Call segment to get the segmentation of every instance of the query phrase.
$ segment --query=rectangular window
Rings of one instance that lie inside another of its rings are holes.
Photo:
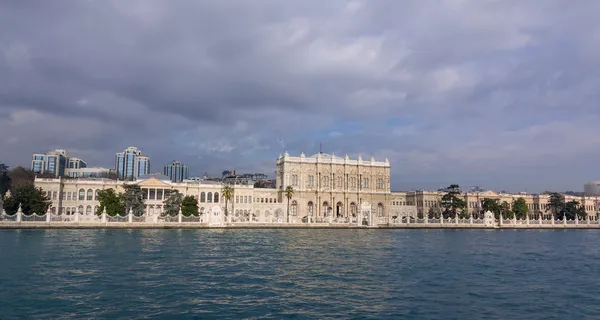
[[[72,193],[70,192],[68,192],[67,196],[67,200],[71,200],[72,197]]]

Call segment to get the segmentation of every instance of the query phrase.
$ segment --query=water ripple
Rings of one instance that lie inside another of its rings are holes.
[[[89,319],[170,318],[322,319],[332,318],[351,319],[577,319],[597,316],[600,312],[598,265],[600,232],[578,230],[539,231],[441,230],[1,230],[0,238],[0,319],[39,319],[74,318]]]

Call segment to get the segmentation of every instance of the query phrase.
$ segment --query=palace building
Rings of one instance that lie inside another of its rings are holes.
[[[288,201],[285,189],[291,186],[294,192],[289,201],[289,223],[359,223],[371,225],[383,224],[400,217],[421,217],[425,215],[440,215],[443,191],[420,191],[395,192],[390,189],[391,166],[389,160],[377,161],[372,157],[366,161],[360,157],[352,159],[347,156],[339,157],[332,154],[318,153],[311,156],[290,156],[287,152],[276,159],[276,188],[256,188],[251,184],[232,184],[234,194],[227,208],[232,221],[266,221],[257,217],[271,217],[277,221],[287,222]],[[198,200],[200,214],[204,213],[210,208],[218,207],[225,212],[225,201],[221,194],[222,182],[199,180],[172,181],[169,177],[141,176],[132,181],[122,181],[94,178],[36,178],[35,185],[42,188],[52,199],[51,212],[69,215],[76,212],[89,215],[97,213],[99,191],[110,188],[122,193],[124,184],[137,184],[144,192],[144,201],[147,214],[162,214],[164,201],[169,192],[176,189],[185,196],[192,195]],[[499,193],[490,190],[479,192],[466,192],[461,195],[464,199],[469,213],[479,212],[483,198],[497,199],[510,205],[518,198],[524,198],[532,217],[539,215],[547,216],[548,195]],[[577,200],[590,216],[596,216],[600,206],[600,197],[583,197],[565,196],[566,201]]]

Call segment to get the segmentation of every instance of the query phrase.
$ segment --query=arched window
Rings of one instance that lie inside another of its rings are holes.
[[[329,207],[329,205],[327,201],[326,201],[324,202],[323,203],[323,216],[328,216],[329,212],[330,212]]]
[[[220,193],[216,192],[214,194],[214,203],[219,203],[219,194]]]
[[[338,176],[337,181],[338,179],[337,187],[342,188],[343,186],[343,178],[342,176]]]
[[[350,207],[350,212],[353,217],[355,217],[357,213],[357,207],[355,203],[353,202],[351,202]]]
[[[235,211],[235,216],[238,217],[239,215],[239,211],[237,208]]]
[[[205,192],[201,192],[200,197],[200,202],[204,203],[205,201],[206,203]]]
[[[290,211],[292,216],[297,216],[297,206],[298,208],[297,201],[295,200],[293,201],[292,201],[291,205],[291,209]]]
[[[99,207],[97,204],[94,208],[93,213],[95,214],[99,214],[102,212],[98,212]]]
[[[207,202],[211,203],[212,201],[212,192],[208,192],[207,197]]]
[[[312,175],[308,175],[307,185],[309,186],[313,186],[314,182],[314,176]]]
[[[79,214],[83,214],[84,212],[83,213],[84,208],[83,205],[79,205],[78,209],[77,207],[77,211]]]
[[[79,190],[79,195],[78,199],[81,200],[85,200],[85,191],[83,188]]]
[[[382,203],[379,203],[377,207],[377,216],[379,217],[383,217],[383,210],[384,208]]]
[[[99,200],[98,197],[99,199],[99,195],[100,189],[96,189],[95,192],[95,199],[93,200]]]
[[[344,206],[342,202],[337,202],[336,207],[336,217],[344,216],[344,210],[343,206]]]
[[[312,217],[313,211],[313,203],[314,202],[310,201],[308,203],[308,215],[311,215]]]
[[[87,200],[89,201],[93,200],[93,191],[92,189],[88,189],[87,192]]]
[[[89,214],[90,216],[92,212],[92,208],[91,205],[87,205],[89,206],[86,206],[86,210],[85,214],[89,216]]]

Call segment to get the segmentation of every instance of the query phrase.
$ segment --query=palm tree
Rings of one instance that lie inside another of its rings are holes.
[[[234,190],[233,189],[230,185],[226,185],[222,187],[221,193],[222,197],[225,199],[225,216],[228,216],[228,201],[232,199]]]
[[[285,195],[288,200],[287,213],[287,221],[289,224],[290,220],[289,213],[290,205],[290,201],[294,194],[294,190],[292,186],[290,184],[289,187],[288,185],[284,191],[284,193]]]

